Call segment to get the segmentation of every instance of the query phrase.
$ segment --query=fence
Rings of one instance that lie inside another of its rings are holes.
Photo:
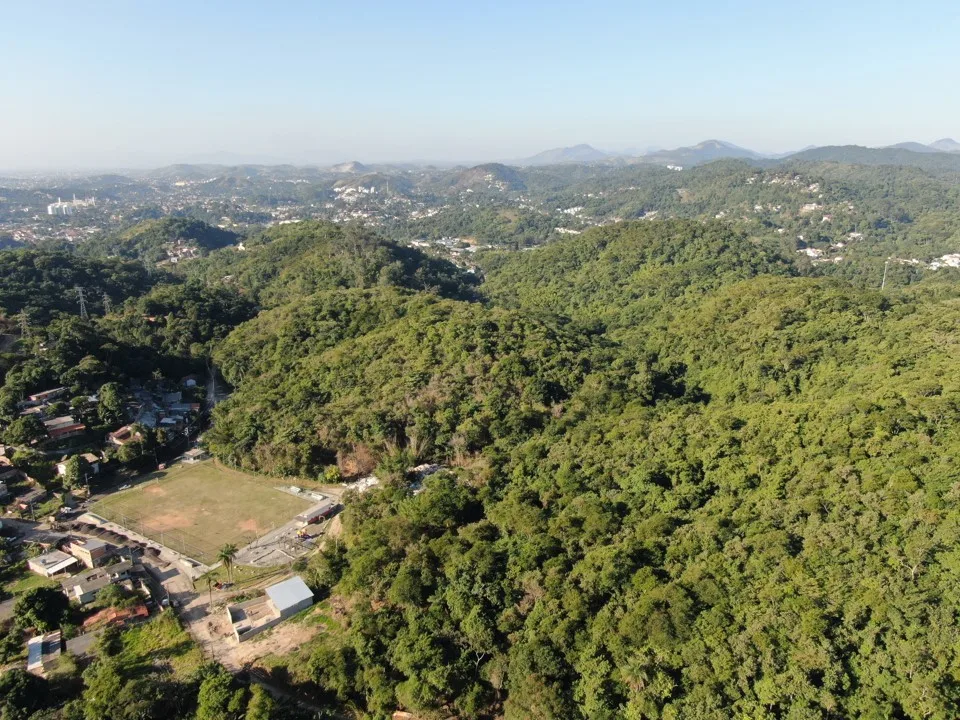
[[[133,517],[107,507],[98,507],[96,514],[135,533],[148,538],[186,557],[206,565],[216,562],[215,553],[209,550],[209,543],[185,531],[177,529],[173,530],[157,527],[142,519]],[[205,545],[208,549],[204,550]]]

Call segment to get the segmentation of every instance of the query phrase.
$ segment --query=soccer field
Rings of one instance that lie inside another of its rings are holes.
[[[94,505],[92,512],[206,564],[215,562],[218,551],[224,544],[232,543],[242,547],[267,532],[288,522],[311,505],[309,501],[275,489],[281,481],[258,478],[221,466],[212,460],[193,465],[179,464],[169,470],[153,473],[133,488],[115,493]]]

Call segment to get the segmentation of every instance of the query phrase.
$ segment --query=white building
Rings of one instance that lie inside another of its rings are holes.
[[[57,215],[68,216],[73,214],[76,209],[87,207],[96,207],[96,201],[94,197],[78,200],[74,194],[73,200],[64,202],[58,196],[58,202],[47,205],[47,211],[48,215]]]

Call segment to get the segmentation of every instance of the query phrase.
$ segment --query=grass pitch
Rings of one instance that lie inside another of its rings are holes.
[[[93,506],[92,512],[207,564],[213,563],[220,548],[228,542],[242,547],[265,533],[288,522],[312,504],[308,501],[275,489],[282,481],[258,478],[222,466],[211,460],[192,465],[179,464],[168,470],[150,474],[133,488],[112,494]]]

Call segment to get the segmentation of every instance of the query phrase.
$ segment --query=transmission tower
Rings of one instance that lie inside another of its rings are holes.
[[[80,308],[80,317],[85,320],[89,318],[86,305],[86,299],[84,295],[84,289],[78,285],[73,288],[78,297]]]
[[[21,338],[26,338],[29,334],[29,320],[28,316],[25,312],[21,312],[18,316],[19,325],[21,333]]]
[[[111,300],[109,296],[104,291],[102,299],[104,310],[104,315],[110,314],[111,310]]]

